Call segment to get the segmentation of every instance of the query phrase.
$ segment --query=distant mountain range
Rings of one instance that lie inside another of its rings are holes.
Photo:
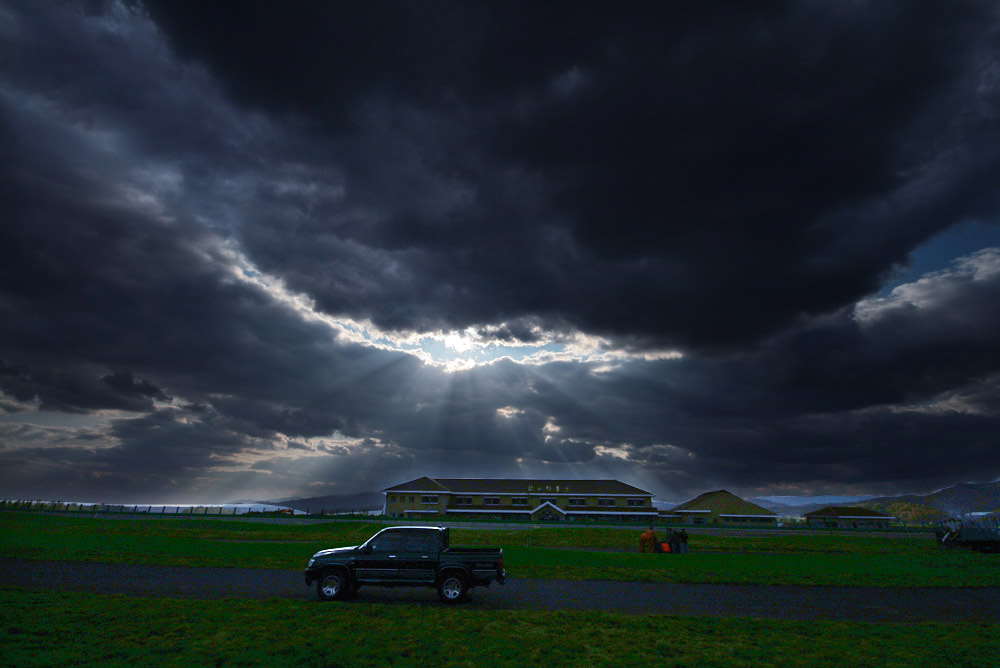
[[[798,496],[773,496],[757,497],[750,500],[759,504],[764,501],[772,502],[789,506],[799,506],[811,504],[827,504],[831,505],[835,504],[846,505],[873,498],[872,495],[851,496],[835,495],[819,495],[806,497]]]
[[[381,510],[384,505],[384,494],[380,492],[363,492],[354,494],[342,495],[330,495],[314,497],[273,500],[265,502],[304,511],[333,513],[338,512],[365,512],[373,510]]]
[[[826,497],[796,497],[794,502],[790,499],[784,502],[775,500],[771,497],[757,497],[748,500],[760,506],[768,509],[781,516],[790,517],[799,517],[816,510],[830,506],[863,506],[871,497],[854,498],[853,500],[813,500],[822,499]]]
[[[925,495],[910,495],[886,497],[857,498],[856,502],[829,501],[827,497],[794,497],[794,503],[783,503],[773,500],[780,497],[758,497],[751,501],[784,516],[799,516],[830,505],[852,505],[864,507],[891,515],[907,522],[936,522],[974,512],[1000,512],[1000,481],[985,483],[965,483],[956,485]],[[836,497],[842,499],[851,497]]]
[[[924,495],[911,495],[883,497],[843,496],[830,495],[809,497],[781,496],[757,497],[749,500],[782,516],[796,517],[832,505],[854,505],[876,510],[909,522],[936,522],[974,512],[1000,512],[1000,481],[985,483],[963,483]],[[299,510],[317,512],[364,512],[384,508],[384,494],[380,492],[363,492],[355,494],[259,501],[253,503],[267,503],[289,507]],[[653,502],[657,507],[668,508],[676,504]]]

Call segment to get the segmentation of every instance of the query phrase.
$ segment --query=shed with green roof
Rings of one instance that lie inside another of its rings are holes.
[[[690,525],[717,524],[759,525],[776,525],[778,517],[775,513],[754,503],[745,500],[725,490],[719,490],[704,493],[663,513],[664,517]]]

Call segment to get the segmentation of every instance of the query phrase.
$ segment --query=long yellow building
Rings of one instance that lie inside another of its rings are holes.
[[[385,489],[385,514],[392,517],[520,519],[534,521],[648,521],[657,518],[657,513],[652,504],[652,493],[616,480],[472,479],[444,479],[423,477]]]

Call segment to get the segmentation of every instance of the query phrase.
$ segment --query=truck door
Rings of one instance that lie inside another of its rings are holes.
[[[402,531],[385,531],[374,539],[370,544],[371,553],[359,555],[355,563],[355,572],[359,581],[394,581],[401,578],[402,552],[405,542],[405,537]]]
[[[439,560],[440,542],[439,532],[435,530],[412,530],[404,532],[406,537],[400,557],[402,562],[400,578],[411,582],[426,583],[433,582],[436,575],[437,564]]]

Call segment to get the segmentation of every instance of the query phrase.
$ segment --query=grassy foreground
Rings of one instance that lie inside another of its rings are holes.
[[[0,590],[0,664],[22,668],[61,666],[148,666],[159,667],[236,666],[278,668],[397,666],[487,666],[494,668],[533,666],[654,666],[720,668],[785,666],[810,668],[952,666],[983,667],[1000,665],[1000,624],[872,624],[848,622],[697,618],[586,612],[490,611],[408,605],[321,604],[317,602],[284,600],[246,601],[207,601]]]
[[[963,551],[941,551],[927,539],[836,535],[712,536],[692,534],[691,554],[680,556],[637,554],[634,550],[638,531],[593,528],[452,530],[452,541],[457,544],[503,546],[508,574],[512,577],[619,580],[659,582],[929,587],[934,586],[1000,586],[1000,557]],[[360,543],[384,525],[349,521],[308,524],[269,524],[235,520],[163,519],[151,518],[101,519],[0,511],[0,557],[189,566],[302,569],[310,555],[320,548]],[[609,548],[617,551],[593,551],[585,548]]]

